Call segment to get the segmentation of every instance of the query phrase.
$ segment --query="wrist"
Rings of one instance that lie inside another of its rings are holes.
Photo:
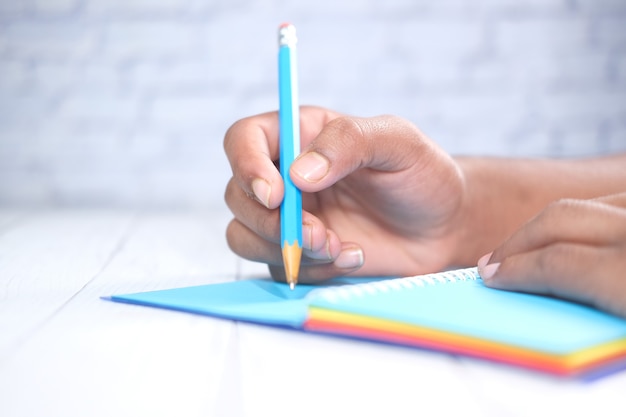
[[[462,205],[456,221],[458,233],[452,262],[460,265],[475,264],[479,257],[493,250],[517,229],[552,202],[564,198],[587,199],[623,191],[626,183],[626,154],[605,157],[573,160],[517,159],[479,157],[458,157],[454,159],[461,170],[464,183]]]
[[[539,200],[527,182],[519,178],[517,173],[509,170],[509,161],[494,158],[472,157],[457,157],[456,161],[461,170],[464,184],[463,191],[462,204],[455,222],[457,231],[454,246],[452,264],[462,266],[475,265],[480,257],[493,250],[543,206],[541,202],[531,200]]]

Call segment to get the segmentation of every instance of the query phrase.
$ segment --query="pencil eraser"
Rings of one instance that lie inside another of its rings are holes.
[[[279,27],[279,46],[288,46],[293,47],[297,42],[296,29],[294,25],[290,23],[282,23]]]

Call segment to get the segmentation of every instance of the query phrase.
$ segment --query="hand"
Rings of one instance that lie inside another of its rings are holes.
[[[491,254],[485,255],[477,264],[486,285],[495,288],[545,294],[569,299],[588,304],[626,318],[626,192],[590,200],[562,200],[552,204],[521,228]]]
[[[292,165],[290,173],[292,180],[303,192],[303,257],[299,280],[304,283],[357,272],[363,275],[403,275],[440,270],[450,264],[452,251],[458,246],[456,240],[465,196],[464,179],[457,164],[413,125],[399,117],[385,116],[369,118],[348,117],[329,110],[305,106],[301,110],[301,154]],[[283,197],[283,183],[276,165],[278,157],[278,115],[274,112],[243,119],[234,124],[226,133],[224,146],[234,174],[226,189],[225,199],[234,216],[227,230],[227,240],[232,250],[243,257],[268,264],[273,278],[284,280],[280,243],[279,206]]]

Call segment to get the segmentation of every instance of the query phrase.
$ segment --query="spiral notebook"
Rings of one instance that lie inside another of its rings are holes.
[[[492,289],[485,286],[475,267],[420,276],[388,279],[378,278],[345,278],[333,280],[323,286],[299,285],[293,291],[285,284],[266,279],[255,279],[191,287],[113,296],[109,300],[183,311],[228,319],[289,328],[312,333],[318,333],[437,351],[489,360],[560,376],[591,379],[626,368],[626,320],[602,312],[583,305],[555,298]]]

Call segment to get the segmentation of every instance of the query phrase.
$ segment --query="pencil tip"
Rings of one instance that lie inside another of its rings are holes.
[[[289,284],[291,289],[294,289],[298,279],[302,253],[302,249],[299,244],[298,240],[297,240],[291,245],[286,242],[284,243],[282,252],[283,256],[283,260],[285,268],[286,280]]]

